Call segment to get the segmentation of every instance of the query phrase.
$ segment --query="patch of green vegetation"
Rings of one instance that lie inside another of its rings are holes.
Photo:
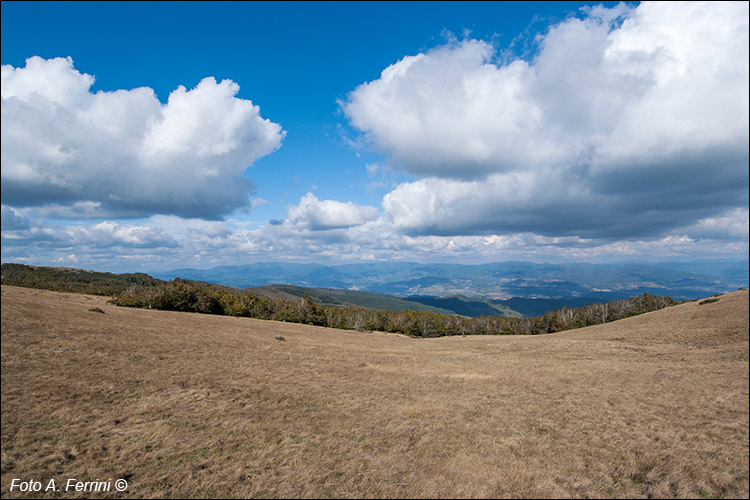
[[[411,296],[406,299],[411,302],[416,302],[422,304],[447,310],[454,314],[471,317],[490,316],[522,317],[522,314],[505,305],[492,303],[487,300],[468,298],[459,296],[449,297]]]
[[[95,308],[90,308],[89,311],[94,312],[100,313],[104,314],[105,313],[102,309],[98,307],[93,307]]]
[[[718,302],[721,299],[717,298],[710,298],[699,302],[699,305],[701,305]]]
[[[576,308],[564,307],[533,317],[512,317],[493,314],[470,317],[451,313],[445,314],[427,310],[416,310],[418,303],[373,293],[292,287],[275,287],[276,292],[284,292],[284,298],[266,298],[254,294],[255,289],[241,290],[214,284],[177,278],[167,283],[143,274],[128,274],[118,275],[62,268],[48,268],[9,264],[2,264],[3,284],[84,293],[107,294],[113,297],[110,302],[120,306],[235,316],[307,324],[332,328],[399,333],[415,337],[435,337],[466,334],[483,335],[544,334],[605,323],[668,307],[678,303],[668,296],[656,296],[649,294],[603,303],[595,303]],[[387,301],[398,300],[409,305],[403,308],[383,309],[368,301],[368,307],[347,305],[328,305],[318,300],[330,296],[338,300],[341,296],[364,298],[375,295],[376,300],[387,300],[381,307],[386,307]],[[454,298],[463,307],[484,311],[490,308],[489,304]],[[302,298],[295,294],[305,292]]]
[[[70,292],[109,296],[121,293],[133,287],[151,287],[165,282],[143,273],[117,274],[76,269],[34,266],[11,263],[6,263],[1,266],[0,276],[2,284],[64,292]]]
[[[401,298],[390,295],[353,290],[345,290],[321,288],[308,288],[291,285],[268,285],[268,286],[245,289],[246,292],[268,299],[293,300],[310,296],[323,307],[363,307],[368,309],[402,311],[409,310],[427,311],[440,314],[462,314],[459,312],[446,308],[423,303],[406,298]]]

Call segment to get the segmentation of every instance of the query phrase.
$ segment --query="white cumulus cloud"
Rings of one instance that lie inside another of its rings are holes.
[[[242,175],[253,162],[279,148],[284,136],[281,126],[261,117],[259,108],[250,101],[236,97],[240,87],[229,79],[218,82],[212,77],[205,78],[192,90],[181,86],[171,93],[166,104],[161,104],[150,88],[91,93],[94,76],[76,71],[70,58],[44,59],[32,56],[23,68],[2,65],[2,201],[11,206],[76,205],[99,206],[105,213],[128,217],[160,213],[213,219],[226,216],[236,209],[249,207],[253,183]]]
[[[748,4],[744,2],[645,2],[635,7],[591,8],[580,18],[572,18],[553,26],[539,38],[539,53],[530,61],[498,62],[494,46],[479,40],[454,41],[417,56],[407,56],[385,69],[379,79],[363,84],[351,92],[341,108],[374,148],[389,154],[391,166],[417,176],[417,181],[403,183],[384,197],[385,216],[401,229],[415,234],[506,234],[528,231],[550,236],[563,235],[609,238],[654,237],[707,218],[723,217],[748,203]]]

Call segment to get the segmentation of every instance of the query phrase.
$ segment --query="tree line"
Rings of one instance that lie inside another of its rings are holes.
[[[123,306],[246,317],[306,324],[342,329],[380,331],[405,334],[417,337],[435,337],[451,335],[545,334],[604,323],[667,307],[676,303],[671,297],[645,294],[631,298],[573,308],[565,307],[534,317],[483,316],[474,318],[414,310],[398,311],[350,307],[323,306],[308,296],[296,301],[262,298],[242,290],[200,282],[178,279],[167,282],[142,273],[116,274],[65,268],[55,268],[7,263],[2,265],[2,284],[63,291],[113,296],[112,303]]]
[[[59,267],[30,266],[16,263],[3,263],[1,267],[0,276],[2,284],[58,291],[110,296],[121,293],[133,285],[148,287],[166,283],[143,273],[115,274],[111,273]]]
[[[308,296],[296,301],[262,298],[240,290],[181,279],[154,285],[132,283],[123,291],[115,295],[110,302],[121,306],[245,317],[305,324],[341,329],[392,332],[418,337],[436,337],[452,335],[495,335],[551,333],[609,322],[671,306],[678,303],[667,295],[657,296],[646,293],[640,296],[573,308],[565,307],[534,317],[483,316],[474,318],[414,310],[398,311],[348,307],[323,306]]]

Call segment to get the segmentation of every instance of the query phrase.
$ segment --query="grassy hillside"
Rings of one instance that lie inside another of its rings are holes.
[[[478,317],[484,315],[493,316],[522,317],[523,314],[497,301],[493,301],[478,299],[472,299],[458,296],[454,297],[434,297],[410,296],[408,300],[451,310],[453,313],[471,317]],[[543,311],[542,314],[547,311]]]
[[[3,284],[51,290],[102,295],[112,295],[123,292],[133,286],[155,286],[164,282],[142,273],[117,274],[62,267],[29,266],[20,264],[6,263],[0,267],[0,278]]]
[[[514,297],[509,299],[489,301],[489,304],[501,310],[508,310],[513,311],[522,316],[531,317],[541,315],[548,311],[552,311],[566,307],[574,308],[596,303],[607,303],[607,299],[592,297],[573,297],[562,299],[550,299],[528,298]]]
[[[295,303],[308,295],[324,307],[345,307],[364,308],[382,311],[417,311],[476,318],[484,315],[513,318],[541,316],[546,312],[565,307],[581,307],[599,302],[604,304],[608,300],[593,298],[544,299],[531,299],[515,298],[507,300],[493,300],[458,296],[447,297],[414,296],[402,297],[362,291],[325,288],[314,288],[280,284],[241,289],[197,280],[179,278],[172,281],[192,284],[202,289],[209,289],[228,293],[232,295],[249,295],[275,301],[284,301]],[[168,283],[144,274],[116,274],[69,268],[57,268],[16,264],[2,264],[2,284],[53,290],[116,296],[120,296],[139,287],[153,287],[154,292]]]
[[[712,261],[685,263],[653,263],[640,262],[605,264],[569,263],[545,264],[525,262],[499,262],[475,265],[396,262],[386,262],[331,265],[266,262],[235,266],[222,266],[210,269],[180,269],[154,275],[167,281],[178,277],[222,284],[239,288],[244,288],[282,283],[296,286],[359,290],[399,296],[466,297],[491,297],[497,299],[516,297],[556,298],[565,297],[595,297],[604,302],[648,293],[656,295],[668,294],[674,298],[690,300],[748,286],[748,261]]]
[[[543,334],[607,322],[667,307],[676,302],[668,296],[657,297],[647,294],[604,304],[597,303],[572,310],[566,307],[534,317],[525,317],[500,303],[461,297],[446,298],[416,297],[412,300],[366,292],[278,285],[241,290],[223,285],[179,278],[166,282],[141,274],[114,274],[67,268],[53,268],[15,264],[2,264],[2,284],[60,291],[86,292],[112,296],[112,303],[123,306],[175,311],[247,317],[345,329],[372,330],[423,337],[475,334]]]
[[[733,292],[710,303],[693,302],[603,325],[543,336],[410,338],[399,335],[338,330],[242,318],[115,307],[101,297],[2,286],[2,488],[3,498],[30,497],[9,489],[13,478],[64,481],[126,478],[126,493],[103,492],[96,497],[437,497],[701,497],[705,498],[748,497],[748,291]],[[40,497],[84,497],[92,494],[41,492]]]
[[[2,265],[2,284],[61,291],[102,295],[114,295],[121,294],[133,285],[155,286],[166,282],[142,273],[128,274],[117,274],[69,268],[59,268],[8,263]],[[427,311],[439,314],[448,314],[471,315],[473,311],[465,307],[461,301],[454,301],[459,310],[448,309],[398,297],[371,292],[322,288],[311,288],[288,285],[272,285],[239,289],[198,280],[184,279],[183,281],[206,287],[238,293],[248,294],[273,300],[297,301],[306,296],[311,296],[323,306],[352,307],[361,307],[379,310],[404,311],[408,310]],[[484,314],[515,316],[520,316],[509,308],[504,309],[485,306]]]
[[[291,300],[298,300],[306,296],[310,296],[323,306],[353,306],[374,309],[400,311],[411,310],[428,311],[440,314],[458,314],[454,311],[446,308],[434,307],[402,298],[370,292],[321,288],[308,288],[289,285],[269,285],[269,286],[249,288],[244,290],[254,295],[270,299]]]

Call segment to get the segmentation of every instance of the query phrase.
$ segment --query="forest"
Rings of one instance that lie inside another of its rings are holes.
[[[176,279],[157,286],[141,286],[134,284],[122,293],[112,298],[115,305],[210,314],[218,314],[306,324],[342,329],[391,332],[418,337],[437,337],[451,335],[482,335],[545,334],[609,322],[671,306],[678,303],[668,296],[657,296],[649,294],[576,308],[563,307],[536,317],[523,317],[483,316],[475,318],[422,311],[395,311],[350,307],[322,306],[309,296],[296,301],[265,299],[234,289]]]
[[[573,308],[565,307],[534,317],[516,317],[494,316],[469,317],[412,310],[403,311],[379,310],[357,307],[322,306],[309,296],[296,300],[268,299],[234,288],[177,278],[168,282],[156,279],[144,274],[125,274],[119,275],[71,269],[35,267],[18,264],[2,264],[2,284],[112,296],[111,303],[119,306],[234,316],[306,324],[341,329],[399,333],[415,337],[437,337],[453,335],[484,335],[545,334],[605,323],[668,307],[678,303],[667,295],[658,296],[646,293],[635,297]]]

